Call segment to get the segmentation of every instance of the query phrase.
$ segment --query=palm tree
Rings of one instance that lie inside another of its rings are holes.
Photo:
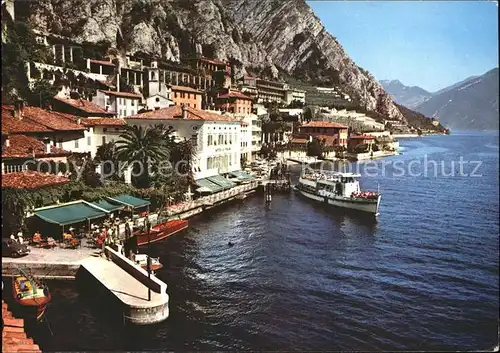
[[[134,175],[142,171],[138,178],[138,184],[143,187],[150,187],[150,177],[148,171],[149,162],[156,164],[161,162],[167,160],[170,154],[171,144],[171,140],[168,135],[170,130],[166,130],[161,126],[148,127],[144,128],[140,126],[134,125],[125,127],[125,132],[120,135],[120,139],[116,143],[116,152],[119,159],[128,163],[133,163],[134,167]]]

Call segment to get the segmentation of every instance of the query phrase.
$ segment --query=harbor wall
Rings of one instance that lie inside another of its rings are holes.
[[[121,254],[106,245],[105,250],[105,254],[118,266],[124,270],[140,282],[145,286],[158,293],[167,293],[167,284],[161,281],[152,274],[149,278],[147,271],[133,263],[133,262]]]
[[[81,265],[78,263],[57,263],[35,262],[26,261],[22,262],[15,262],[5,261],[8,259],[3,259],[2,268],[2,276],[7,277],[14,277],[19,275],[19,269],[23,269],[28,273],[38,278],[47,279],[74,280]]]

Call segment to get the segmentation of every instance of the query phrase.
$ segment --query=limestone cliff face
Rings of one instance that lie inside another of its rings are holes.
[[[254,39],[260,43],[269,55],[273,63],[287,72],[304,79],[318,79],[347,85],[353,93],[357,93],[360,102],[369,109],[388,114],[393,118],[403,119],[402,115],[382,87],[371,74],[361,71],[353,61],[349,58],[340,44],[324,27],[304,0],[223,0],[226,7],[235,22],[254,35]]]
[[[181,56],[200,53],[206,56],[230,60],[234,63],[237,76],[250,71],[264,74],[271,77],[277,77],[279,69],[289,74],[305,80],[320,80],[328,82],[345,84],[349,92],[357,97],[360,103],[368,109],[386,113],[392,118],[404,120],[401,114],[376,80],[369,74],[361,71],[346,54],[341,46],[326,30],[304,0],[136,0],[41,0],[30,3],[29,22],[37,29],[71,37],[78,41],[96,42],[106,40],[126,52],[144,52],[157,55],[169,60],[179,61]]]

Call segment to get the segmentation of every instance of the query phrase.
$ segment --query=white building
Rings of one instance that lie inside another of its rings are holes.
[[[196,156],[192,163],[196,180],[240,170],[241,146],[241,121],[228,116],[193,108],[175,105],[171,107],[126,117],[125,121],[130,125],[151,126],[162,124],[175,130],[175,138],[182,140],[193,140],[197,147]]]
[[[102,108],[106,111],[111,112],[115,112],[118,117],[123,117],[137,114],[138,110],[139,110],[142,103],[142,96],[138,94],[134,93],[126,92],[110,91],[98,90],[97,95],[93,97],[92,102],[96,104]]]
[[[158,63],[155,61],[153,61],[150,68],[147,69],[147,87],[146,110],[156,110],[166,108],[175,105],[172,99],[172,91],[170,87],[160,78],[160,71],[158,67]]]
[[[288,106],[293,101],[298,101],[304,104],[305,104],[306,91],[297,89],[289,88],[290,89],[286,89],[284,93],[285,102]]]

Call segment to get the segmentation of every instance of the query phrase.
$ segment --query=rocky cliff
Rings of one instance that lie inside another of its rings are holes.
[[[368,109],[387,114],[390,118],[404,120],[398,109],[373,76],[358,67],[347,55],[338,41],[329,34],[304,0],[205,0],[201,1],[189,0],[40,0],[36,2],[29,2],[28,21],[36,29],[67,36],[79,41],[96,42],[105,40],[126,52],[144,52],[158,55],[168,60],[179,61],[181,55],[191,56],[198,53],[211,57],[232,60],[238,76],[248,72],[277,78],[280,70],[304,80],[311,80],[335,84],[343,84],[359,103]]]

